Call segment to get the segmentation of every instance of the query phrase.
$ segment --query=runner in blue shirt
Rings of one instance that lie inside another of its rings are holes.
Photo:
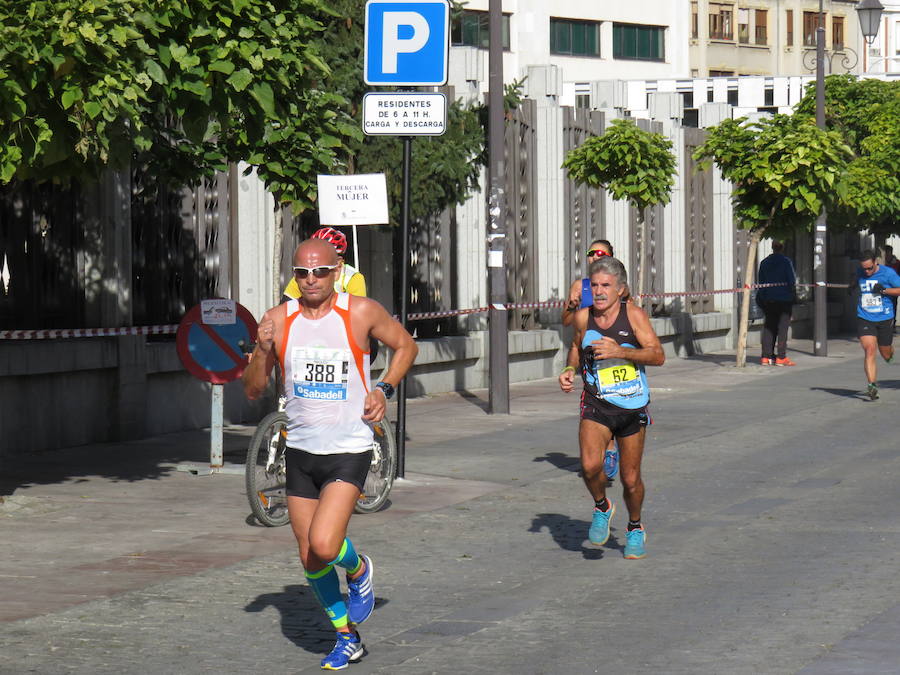
[[[858,336],[865,354],[864,368],[868,383],[867,393],[871,400],[878,399],[876,352],[879,352],[887,363],[891,363],[895,352],[892,345],[895,321],[894,307],[888,298],[900,296],[900,276],[891,268],[876,263],[877,255],[873,250],[866,250],[860,256],[860,267],[857,271],[856,282],[860,294],[857,307],[858,327]]]

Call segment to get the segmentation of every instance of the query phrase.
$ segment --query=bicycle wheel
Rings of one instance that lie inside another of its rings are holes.
[[[371,465],[365,481],[364,490],[357,501],[355,508],[356,513],[373,513],[381,509],[386,503],[393,484],[397,461],[397,453],[395,437],[392,424],[386,416],[381,422],[373,425],[374,437]]]
[[[269,527],[282,526],[289,522],[285,481],[286,477],[285,456],[287,415],[283,412],[272,412],[259,423],[251,439],[245,465],[245,475],[246,493],[254,516],[263,524]]]

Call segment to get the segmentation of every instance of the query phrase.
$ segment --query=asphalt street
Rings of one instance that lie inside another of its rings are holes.
[[[807,342],[791,342],[789,353],[797,368],[735,367],[730,353],[675,359],[650,371],[653,420],[645,456],[647,558],[635,561],[622,558],[626,513],[617,481],[608,493],[620,505],[609,543],[597,549],[586,540],[592,504],[578,476],[577,394],[563,395],[553,379],[512,386],[511,415],[487,415],[485,391],[429,397],[410,401],[406,470],[386,510],[351,521],[353,543],[374,559],[377,609],[360,631],[369,653],[349,673],[802,673],[806,675],[900,672],[900,445],[896,425],[900,388],[900,366],[880,364],[881,399],[864,398],[861,350],[853,340],[832,340],[827,358],[814,357]],[[240,474],[197,476],[176,469],[181,462],[208,459],[208,436],[194,431],[131,443],[98,445],[30,456],[4,464],[0,482],[0,673],[313,673],[334,635],[305,583],[289,528],[259,528],[250,515]],[[252,429],[232,426],[226,437],[226,461],[237,467]]]

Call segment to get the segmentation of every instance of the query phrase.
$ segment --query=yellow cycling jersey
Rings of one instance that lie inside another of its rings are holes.
[[[366,285],[364,277],[361,272],[346,263],[343,263],[340,274],[336,280],[334,286],[336,292],[346,292],[358,296],[366,297]],[[302,294],[296,279],[292,276],[289,282],[283,291],[283,295],[293,299],[298,299]]]

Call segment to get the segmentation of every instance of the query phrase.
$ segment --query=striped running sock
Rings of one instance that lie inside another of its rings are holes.
[[[330,565],[320,570],[313,572],[306,571],[305,574],[308,582],[335,629],[343,628],[348,625],[347,607],[342,595],[338,576],[334,566]]]

